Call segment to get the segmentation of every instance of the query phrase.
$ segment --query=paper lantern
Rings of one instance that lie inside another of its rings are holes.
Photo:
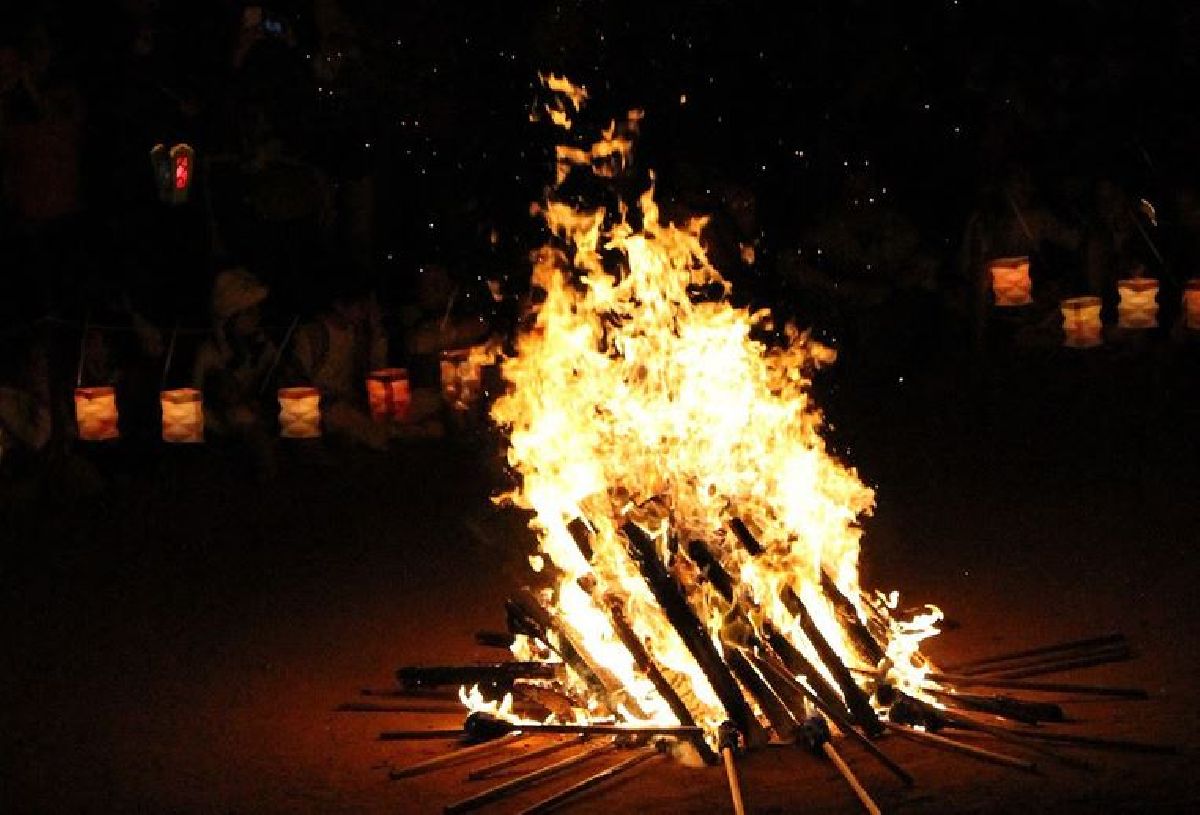
[[[278,399],[280,406],[279,420],[281,436],[288,438],[315,438],[321,436],[320,419],[320,392],[316,388],[308,387],[279,388]]]
[[[1183,304],[1185,324],[1188,329],[1200,331],[1200,278],[1194,278],[1186,282],[1183,293]]]
[[[444,401],[456,411],[467,411],[477,402],[481,387],[483,366],[490,363],[494,356],[485,345],[467,349],[460,349],[442,352],[440,364],[442,390]]]
[[[114,389],[110,387],[77,388],[74,393],[78,435],[79,440],[92,441],[104,441],[118,438],[118,412]]]
[[[1126,329],[1145,329],[1157,326],[1158,305],[1156,301],[1159,287],[1158,281],[1152,278],[1129,278],[1118,281],[1118,291],[1121,299],[1118,305],[1119,327]]]
[[[996,306],[1005,307],[1024,306],[1032,302],[1031,293],[1030,261],[1028,257],[1011,257],[995,259],[989,262],[989,266],[995,303]]]
[[[1083,296],[1064,299],[1061,304],[1063,319],[1064,345],[1073,348],[1091,348],[1102,344],[1101,303],[1101,298],[1094,296]]]
[[[371,372],[367,379],[367,394],[372,417],[377,422],[401,420],[407,417],[411,399],[410,385],[407,370],[400,368],[387,368]]]
[[[190,388],[166,390],[160,393],[160,402],[162,418],[162,440],[171,443],[200,443],[204,441],[204,419],[202,393],[198,390]]]
[[[157,144],[151,151],[150,156],[155,175],[160,201],[171,204],[181,204],[187,201],[194,173],[194,163],[195,153],[193,148],[186,144],[177,144],[168,149],[163,144]]]

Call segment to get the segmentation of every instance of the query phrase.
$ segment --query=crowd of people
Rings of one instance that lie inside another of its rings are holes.
[[[460,140],[459,163],[475,160],[470,190],[439,183],[453,225],[437,224],[441,243],[391,249],[378,233],[433,234],[435,225],[393,201],[388,219],[379,212],[395,183],[380,158],[384,131],[392,154],[407,153],[415,119],[381,97],[380,39],[336,0],[292,0],[266,5],[234,0],[121,0],[86,7],[51,2],[8,19],[0,39],[0,240],[7,294],[0,301],[0,444],[5,468],[49,448],[71,448],[75,429],[72,394],[77,385],[116,387],[124,439],[157,438],[159,390],[184,385],[202,390],[208,434],[249,450],[263,471],[271,469],[277,387],[298,384],[319,387],[327,433],[376,450],[439,414],[437,354],[512,332],[527,253],[544,238],[488,204],[489,174],[528,175],[510,162],[519,149],[454,124],[445,94],[424,94]],[[1055,330],[1061,297],[1095,293],[1114,312],[1117,279],[1143,275],[1159,278],[1162,333],[1179,332],[1183,283],[1200,271],[1200,193],[1184,171],[1167,177],[1141,142],[1131,141],[1131,162],[1047,162],[1035,145],[1064,145],[1087,118],[1052,117],[1091,80],[1062,67],[1039,97],[1018,84],[997,84],[980,108],[976,158],[896,175],[912,189],[928,176],[954,191],[952,202],[900,197],[872,162],[830,161],[806,171],[805,150],[787,148],[799,174],[755,176],[681,155],[669,124],[649,133],[635,173],[659,169],[659,199],[667,219],[709,215],[705,240],[711,261],[735,283],[735,298],[767,306],[847,348],[869,348],[911,359],[944,351],[981,349],[995,321],[986,261],[997,256],[1031,256],[1035,305],[1020,312],[1028,327]],[[404,366],[413,378],[408,428],[370,421],[363,382],[367,371]],[[167,197],[149,155],[155,145],[195,148],[182,188]],[[557,29],[558,21],[528,35],[536,58],[584,47],[589,27]],[[863,116],[886,83],[843,93],[843,117]],[[422,95],[429,73],[392,79],[386,94]],[[842,158],[832,123],[809,150]],[[793,192],[797,177],[826,196],[816,205]],[[700,115],[701,102],[676,93],[681,117]],[[534,167],[551,152],[543,145],[518,152]],[[454,153],[423,135],[421,143],[443,163]],[[535,194],[503,196],[519,213]],[[956,185],[950,176],[964,165],[978,171]],[[677,139],[700,140],[707,134],[685,129]],[[980,56],[978,73],[996,69]]]

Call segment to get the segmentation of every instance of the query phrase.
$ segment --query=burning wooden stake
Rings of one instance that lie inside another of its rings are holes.
[[[829,719],[833,721],[841,732],[859,743],[886,768],[895,775],[907,786],[911,786],[915,783],[912,776],[878,748],[872,741],[855,729],[851,723],[835,709],[827,707],[816,693],[790,675],[784,667],[776,664],[769,659],[756,658],[752,656],[752,660],[762,670],[764,675],[773,675],[776,681],[773,685],[802,695]],[[793,711],[800,708],[796,705],[792,705]]]
[[[754,716],[729,670],[722,660],[709,636],[670,574],[660,560],[651,537],[633,522],[627,522],[621,527],[630,543],[630,554],[666,616],[708,680],[730,719],[752,745],[765,743],[766,735]]]
[[[735,815],[745,815],[744,804],[740,786],[740,782],[734,758],[735,751],[738,750],[740,733],[733,722],[725,722],[719,728],[719,746],[722,757]]]
[[[864,808],[871,815],[881,815],[881,811],[850,768],[836,751],[830,741],[830,732],[826,720],[820,716],[813,716],[806,720],[801,731],[806,746],[815,753],[822,753],[830,760],[857,797]]]
[[[800,623],[802,629],[819,656],[822,662],[832,674],[842,692],[843,697],[859,725],[872,736],[878,736],[883,732],[883,728],[867,698],[835,651],[825,638],[803,602],[790,586],[785,586],[781,593],[781,598],[784,604]]]

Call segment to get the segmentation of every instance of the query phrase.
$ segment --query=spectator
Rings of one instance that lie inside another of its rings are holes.
[[[260,325],[260,307],[270,293],[267,287],[241,267],[221,271],[215,280],[212,296],[213,335],[200,346],[195,362],[194,385],[203,392],[206,428],[214,434],[239,439],[247,444],[262,475],[270,475],[275,470],[270,441],[268,411],[262,395],[263,386],[277,357],[276,347]]]
[[[389,434],[387,426],[373,422],[366,407],[365,382],[368,372],[387,365],[388,340],[382,326],[381,314],[375,297],[366,286],[356,281],[339,281],[329,302],[316,318],[298,329],[295,336],[288,374],[288,380],[317,387],[321,392],[322,416],[326,431],[374,449],[386,448]]]

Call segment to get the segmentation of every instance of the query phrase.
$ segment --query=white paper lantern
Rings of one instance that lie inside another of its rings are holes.
[[[315,438],[321,436],[320,391],[312,387],[292,387],[278,389],[280,436],[288,438]]]
[[[1200,332],[1200,278],[1194,278],[1186,282],[1182,297],[1185,323],[1188,329]]]
[[[989,266],[995,305],[1001,307],[1011,307],[1027,305],[1032,302],[1031,292],[1030,261],[1028,257],[997,258],[989,262]]]
[[[202,443],[204,439],[204,418],[202,394],[199,390],[190,388],[161,391],[160,402],[162,417],[162,439],[169,443]]]
[[[1064,299],[1061,304],[1063,319],[1064,345],[1073,348],[1092,348],[1102,344],[1101,299],[1095,296],[1082,296]]]
[[[1126,329],[1144,329],[1156,327],[1158,307],[1157,298],[1159,287],[1158,280],[1151,278],[1129,278],[1118,281],[1118,291],[1121,299],[1118,305],[1119,327]]]
[[[87,441],[105,441],[119,438],[118,421],[118,413],[114,388],[105,386],[103,387],[76,388],[74,396],[78,434],[79,439]]]

